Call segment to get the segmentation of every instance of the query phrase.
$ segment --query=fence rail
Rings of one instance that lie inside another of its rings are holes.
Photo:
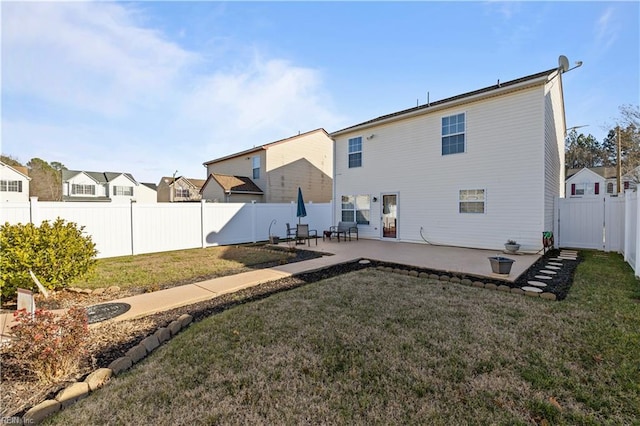
[[[133,203],[127,204],[84,202],[63,203],[59,202],[41,202],[33,199],[29,202],[3,202],[0,207],[0,223],[32,223],[39,226],[44,220],[52,221],[59,217],[84,227],[84,232],[91,236],[98,251],[98,258],[102,258],[223,245],[255,242],[268,240],[270,224],[272,235],[284,237],[286,233],[286,223],[297,223],[296,204],[230,203],[157,203],[151,204]],[[322,230],[331,227],[332,207],[330,203],[315,204],[310,202],[306,206],[307,216],[301,219],[312,229]]]

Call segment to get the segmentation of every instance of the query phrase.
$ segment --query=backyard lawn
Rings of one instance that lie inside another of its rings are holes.
[[[557,302],[389,273],[370,268],[320,281],[231,309],[194,324],[111,383],[49,420],[51,424],[303,424],[638,424],[640,412],[640,285],[619,255],[581,251],[584,260],[576,270],[573,287],[564,301]]]
[[[101,259],[97,260],[95,273],[86,279],[72,285],[82,288],[94,288],[115,285],[125,288],[139,287],[149,292],[167,286],[171,286],[238,273],[257,267],[263,267],[267,264],[286,263],[288,258],[295,257],[294,253],[283,250],[267,250],[258,246],[242,245],[238,246],[225,246],[194,249]]]

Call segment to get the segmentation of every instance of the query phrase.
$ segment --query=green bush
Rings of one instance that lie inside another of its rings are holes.
[[[18,287],[37,291],[37,287],[31,278],[29,273],[30,269],[45,287],[51,290],[57,290],[63,288],[75,280],[84,276],[93,270],[97,252],[90,236],[83,235],[83,228],[72,222],[66,222],[59,218],[52,224],[44,220],[39,228],[31,224],[20,224],[12,225],[5,223],[0,229],[0,291],[3,297],[14,297]]]

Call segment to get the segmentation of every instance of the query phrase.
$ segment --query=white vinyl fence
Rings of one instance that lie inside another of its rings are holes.
[[[561,198],[557,199],[557,207],[556,226],[555,233],[558,247],[575,248],[584,248],[618,252],[623,254],[626,261],[631,265],[638,276],[640,263],[639,254],[637,249],[640,238],[640,229],[638,225],[638,192],[627,192],[624,196],[614,197],[607,196],[599,197]]]
[[[298,222],[296,204],[230,203],[155,203],[151,204],[133,203],[128,204],[83,202],[64,203],[60,202],[41,202],[33,199],[29,202],[0,203],[0,223],[31,223],[38,225],[45,220],[53,221],[58,217],[85,227],[84,232],[91,236],[99,253],[98,258],[157,252],[262,241],[268,240],[270,224],[272,235],[286,237],[286,222],[293,226]],[[307,215],[300,222],[310,224],[309,228],[318,230],[318,234],[331,226],[332,208],[330,203],[315,204],[305,203]]]

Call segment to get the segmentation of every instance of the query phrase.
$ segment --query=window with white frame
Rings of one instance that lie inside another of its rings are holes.
[[[176,193],[176,197],[179,198],[189,198],[190,196],[190,194],[189,189],[180,187],[178,187],[175,189]]]
[[[95,185],[87,184],[72,184],[72,192],[70,192],[74,195],[95,195]]]
[[[459,213],[485,213],[485,189],[468,189],[466,190],[459,190]]]
[[[252,159],[253,179],[259,179],[260,177],[260,156],[254,156]]]
[[[348,222],[356,222],[359,224],[370,224],[370,208],[371,200],[369,195],[343,195],[341,198],[341,206],[342,212],[341,217],[341,221]]]
[[[22,181],[18,180],[1,180],[0,183],[0,191],[5,192],[22,192]]]
[[[459,114],[443,117],[442,118],[442,155],[446,155],[465,152],[465,113],[461,113]]]
[[[362,167],[362,137],[357,137],[349,139],[348,144],[348,168]]]
[[[129,186],[114,186],[113,188],[113,195],[120,196],[133,196],[133,187]]]

